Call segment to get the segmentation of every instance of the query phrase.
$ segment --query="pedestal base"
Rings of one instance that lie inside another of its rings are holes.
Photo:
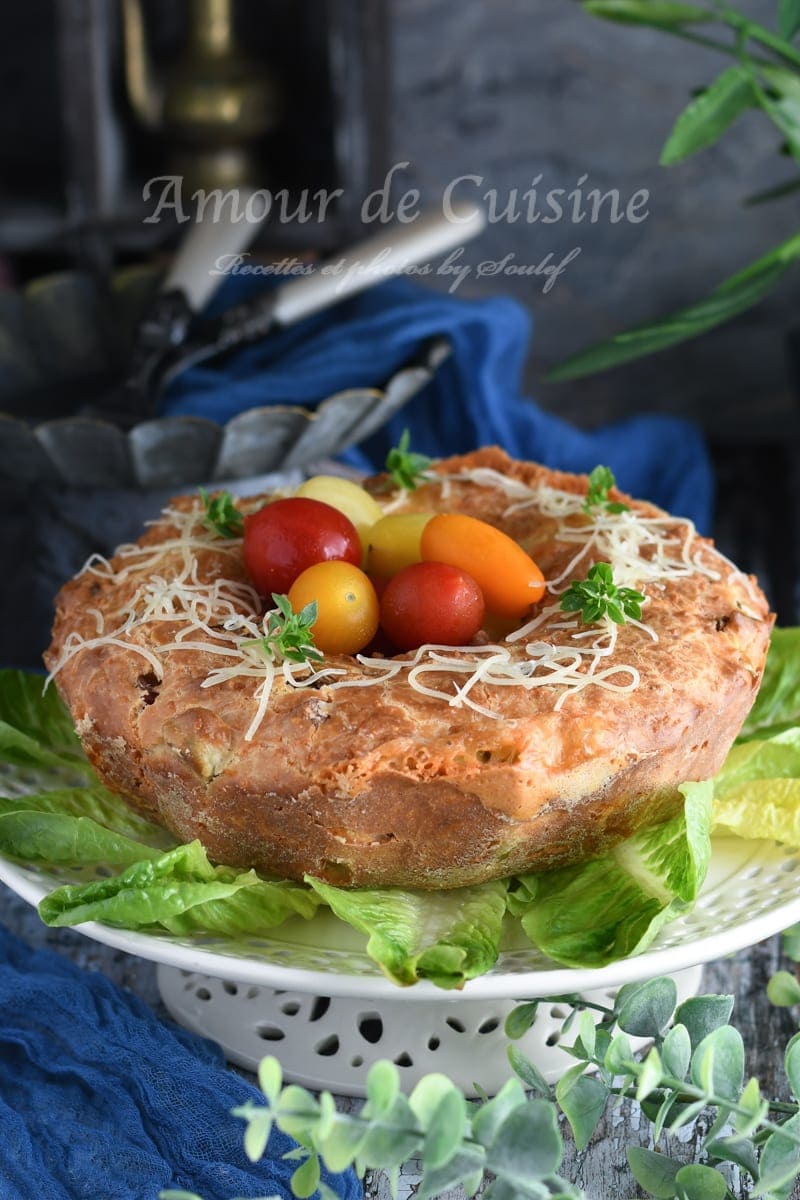
[[[520,1000],[474,1000],[443,992],[441,1000],[407,1002],[399,992],[398,998],[374,1000],[318,996],[220,980],[161,965],[158,969],[158,983],[165,1005],[178,1023],[219,1043],[230,1061],[254,1071],[262,1057],[273,1053],[282,1063],[286,1079],[316,1089],[326,1089],[341,1095],[363,1096],[367,1071],[376,1060],[388,1058],[397,1064],[406,1092],[426,1073],[438,1070],[448,1075],[468,1096],[476,1095],[476,1084],[490,1095],[496,1093],[512,1073],[506,1055],[505,1018]],[[515,1043],[551,1083],[576,1061],[559,1048],[558,1035],[567,1007],[544,999],[529,1033]],[[699,965],[674,974],[679,1002],[698,992],[703,969]],[[607,1005],[616,996],[616,987],[583,993],[586,998]]]

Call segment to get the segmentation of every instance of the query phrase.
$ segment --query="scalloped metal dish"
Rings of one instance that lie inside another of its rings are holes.
[[[38,280],[20,292],[0,293],[0,474],[18,483],[58,483],[76,487],[157,489],[267,474],[329,458],[369,437],[424,387],[451,350],[446,338],[432,339],[381,387],[347,389],[323,399],[313,409],[279,404],[248,409],[223,425],[204,418],[181,416],[146,419],[126,432],[105,420],[75,414],[36,422],[26,418],[26,397],[48,395],[77,407],[98,391],[98,378],[118,378],[134,328],[159,276],[151,267],[119,272],[106,298],[89,278],[70,271]]]
[[[522,938],[508,939],[492,972],[467,984],[461,993],[443,992],[424,981],[412,988],[400,989],[383,976],[365,952],[365,938],[323,911],[308,922],[296,918],[258,938],[237,939],[214,936],[177,937],[126,931],[91,922],[76,928],[95,940],[149,960],[220,979],[329,996],[452,1002],[462,999],[540,997],[598,989],[674,972],[744,949],[800,920],[800,855],[774,842],[715,837],[710,873],[694,910],[664,927],[647,953],[623,959],[599,969],[565,969],[545,957]],[[54,887],[86,878],[86,874],[65,869],[50,874],[0,858],[0,879],[34,906]]]

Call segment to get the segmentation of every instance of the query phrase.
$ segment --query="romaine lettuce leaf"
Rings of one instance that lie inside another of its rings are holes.
[[[91,777],[93,773],[90,765],[86,759],[67,710],[53,686],[44,691],[44,678],[15,670],[0,670],[0,759],[22,767],[41,766],[64,768]]]
[[[800,725],[800,627],[774,628],[772,634],[763,677],[756,699],[737,740],[764,739],[783,731]]]
[[[43,811],[4,811],[2,806],[9,802],[0,800],[0,853],[21,861],[80,866],[86,864],[128,865],[160,856],[158,850],[107,829],[89,818]]]
[[[94,920],[130,929],[151,929],[159,927],[175,934],[208,931],[231,935],[256,934],[295,915],[311,918],[319,903],[311,889],[286,881],[267,881],[252,871],[212,866],[199,840],[144,861],[136,862],[120,874],[81,885],[67,885],[53,891],[40,902],[39,911],[43,921],[50,926],[72,925]]]
[[[368,935],[367,951],[390,979],[401,985],[410,985],[423,977],[446,989],[461,988],[466,980],[486,973],[497,959],[503,917],[506,907],[508,881],[495,881],[475,886],[436,892],[424,892],[396,888],[342,889],[307,875],[307,881],[340,919]]]
[[[644,950],[664,923],[688,909],[701,888],[709,862],[712,783],[708,782],[684,784],[680,789],[685,798],[684,813],[663,824],[645,830],[612,849],[607,855],[583,864],[550,872],[521,876],[509,894],[509,910],[520,917],[523,928],[535,946],[557,962],[576,967],[597,967]]]
[[[714,781],[714,829],[743,837],[769,838],[800,848],[800,729],[792,728],[765,740],[746,741],[734,746]]]
[[[23,811],[32,811],[87,818],[119,834],[137,839],[162,850],[170,848],[176,844],[176,840],[162,827],[155,825],[135,812],[117,796],[98,783],[89,786],[64,788],[9,797],[2,797],[2,780],[0,780],[0,814]]]

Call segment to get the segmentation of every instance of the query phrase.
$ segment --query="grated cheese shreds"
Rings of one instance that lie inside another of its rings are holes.
[[[208,690],[236,679],[253,680],[254,713],[244,739],[253,740],[266,714],[276,683],[287,689],[324,688],[326,695],[342,689],[382,686],[402,677],[413,690],[455,708],[467,708],[488,719],[502,719],[503,714],[491,706],[491,691],[504,688],[554,689],[553,710],[559,711],[569,697],[590,686],[621,694],[633,691],[641,681],[636,667],[616,659],[619,627],[607,617],[590,627],[582,626],[578,615],[562,612],[558,599],[582,564],[606,560],[611,566],[616,584],[645,591],[649,585],[699,574],[715,581],[721,577],[690,521],[681,518],[639,516],[633,511],[584,513],[585,495],[562,491],[545,484],[532,487],[488,467],[429,477],[428,482],[441,485],[441,499],[448,497],[457,482],[500,491],[510,501],[504,516],[528,509],[555,522],[554,540],[575,548],[566,567],[545,585],[553,599],[500,643],[464,646],[423,645],[408,656],[393,658],[354,656],[360,674],[353,676],[344,668],[285,660],[265,643],[270,613],[261,614],[261,598],[251,585],[241,580],[199,577],[198,551],[238,556],[242,538],[224,539],[204,525],[204,507],[164,509],[161,520],[176,530],[167,540],[146,545],[125,544],[117,552],[117,567],[100,555],[91,555],[79,574],[89,573],[115,584],[129,583],[134,590],[118,609],[104,616],[98,608],[85,609],[96,625],[93,638],[70,633],[48,678],[48,683],[78,652],[103,646],[121,647],[143,657],[160,680],[169,656],[198,651],[219,662],[210,667],[200,686]],[[166,636],[155,645],[141,645],[136,636],[142,627],[163,624]],[[386,498],[382,506],[386,515],[401,508],[407,494],[401,491]],[[655,642],[659,638],[645,620],[628,619],[627,624]],[[737,578],[750,582],[731,562],[716,554]],[[168,557],[171,571],[162,571]]]

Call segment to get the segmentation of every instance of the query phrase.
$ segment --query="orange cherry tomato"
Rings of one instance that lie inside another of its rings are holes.
[[[372,640],[378,628],[379,604],[373,585],[365,573],[351,563],[338,560],[328,560],[309,567],[300,574],[289,589],[288,598],[294,612],[298,612],[313,600],[317,603],[317,619],[311,629],[315,645],[324,654],[356,654]]]
[[[445,562],[466,572],[477,582],[483,593],[487,610],[497,616],[516,618],[523,616],[544,595],[544,578],[538,566],[513,539],[498,529],[476,518],[461,513],[442,513],[432,518],[421,532],[421,552],[423,560]]]

